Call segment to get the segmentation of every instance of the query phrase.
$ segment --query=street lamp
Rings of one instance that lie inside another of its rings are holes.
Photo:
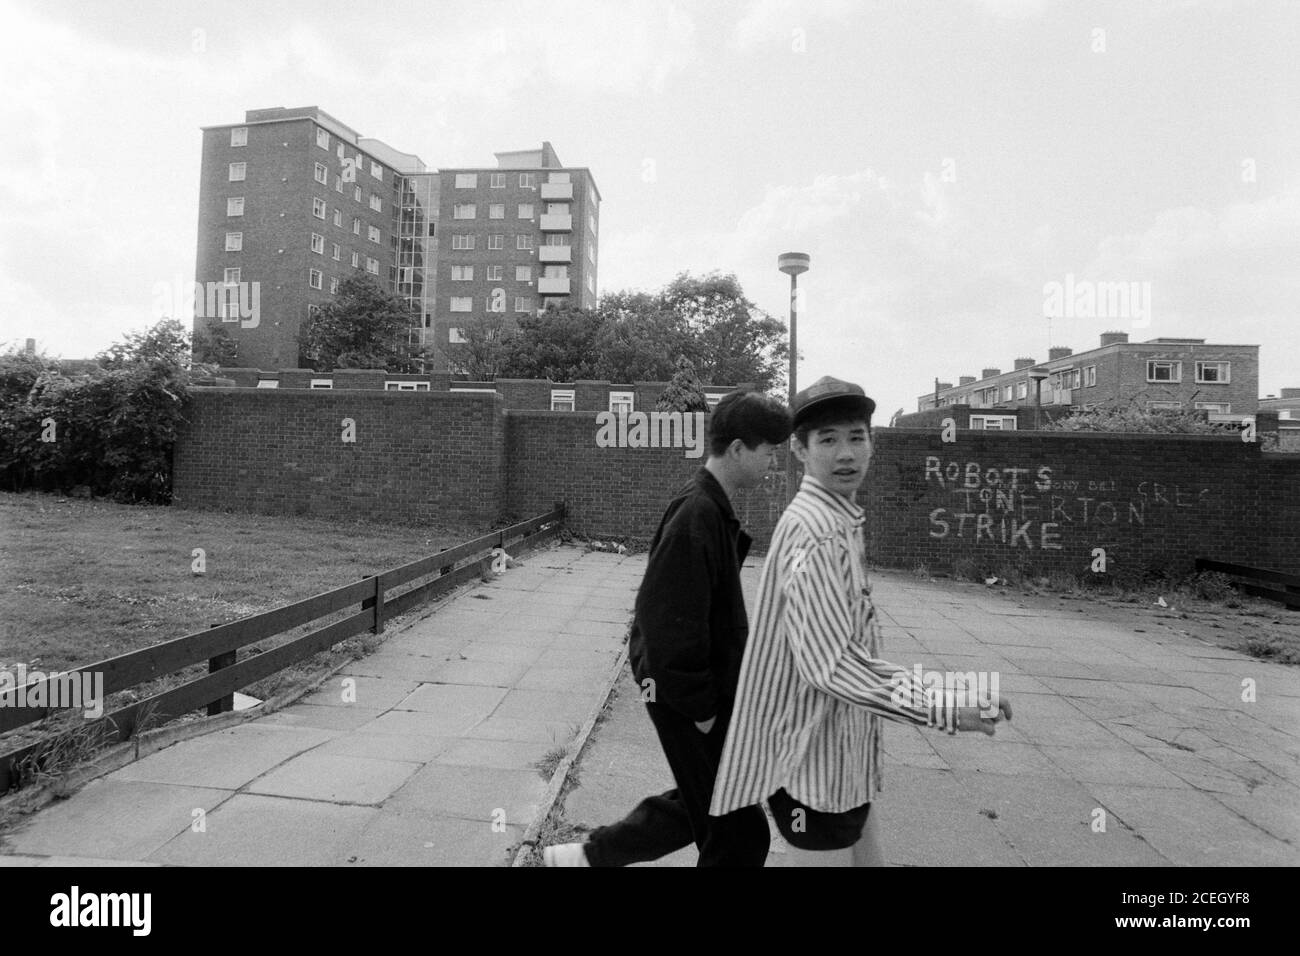
[[[811,257],[805,253],[789,252],[778,256],[778,267],[780,271],[790,276],[790,324],[789,347],[790,354],[789,369],[789,407],[793,410],[797,387],[797,276],[809,270]],[[795,459],[792,451],[788,446],[786,460],[787,488],[787,498],[792,499],[795,493]]]

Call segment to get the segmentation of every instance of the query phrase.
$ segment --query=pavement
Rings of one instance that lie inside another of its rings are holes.
[[[886,721],[883,792],[875,803],[886,859],[893,865],[1093,866],[1292,866],[1300,864],[1300,669],[1267,663],[1184,636],[1138,633],[1132,626],[1089,619],[1087,606],[1074,610],[1048,608],[1044,599],[1021,602],[968,585],[924,581],[903,573],[876,571],[871,575],[888,659],[909,669],[999,672],[999,692],[1012,700],[1013,720],[1000,724],[995,736],[944,733]],[[635,685],[625,669],[609,719],[598,726],[577,764],[579,784],[567,796],[564,819],[581,829],[614,822],[645,796],[671,788],[671,777]],[[741,574],[752,611],[762,559],[748,561]],[[695,865],[693,846],[649,865]],[[768,865],[781,865],[784,848],[776,835]],[[1254,701],[1244,701],[1245,681],[1253,681]]]
[[[567,821],[588,827],[615,821],[646,795],[672,787],[670,775],[627,669],[615,674],[645,559],[557,545],[532,554],[497,579],[460,592],[287,708],[167,747],[104,776],[34,814],[4,837],[0,865],[509,865],[511,849],[546,806],[547,779],[536,763],[557,757],[604,704],[612,683],[620,692],[576,761],[577,783],[563,802]],[[929,670],[996,671],[1015,712],[993,738],[886,724],[885,790],[877,804],[887,859],[899,865],[1300,865],[1300,669],[1265,663],[1185,637],[1143,633],[1075,611],[1036,607],[976,588],[877,571],[872,580],[890,661]],[[751,609],[762,557],[748,560],[742,574]],[[695,853],[688,847],[655,865],[693,865]],[[781,862],[779,841],[769,863]]]

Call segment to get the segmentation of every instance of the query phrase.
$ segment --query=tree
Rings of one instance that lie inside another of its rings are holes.
[[[1224,434],[1224,426],[1208,422],[1204,412],[1182,409],[1148,409],[1132,403],[1126,406],[1103,406],[1079,412],[1044,423],[1043,430],[1103,432],[1213,434]]]
[[[708,412],[708,403],[701,383],[692,362],[683,355],[677,360],[677,370],[656,402],[655,411]]]
[[[237,342],[230,335],[224,325],[218,322],[209,324],[204,328],[196,329],[193,335],[193,358],[195,362],[227,367],[233,366],[237,358]]]
[[[417,321],[403,299],[384,291],[368,274],[344,278],[334,299],[314,312],[299,333],[300,350],[316,371],[328,371],[338,368],[380,368],[398,371],[409,364],[414,357],[426,355],[427,349],[413,349],[407,345],[408,331]]]
[[[151,364],[160,363],[180,369],[190,369],[193,365],[193,352],[189,332],[178,319],[163,318],[146,331],[126,333],[122,341],[113,344],[96,355],[96,360],[102,369],[120,369],[137,364]]]
[[[752,383],[760,391],[773,391],[784,383],[789,353],[786,325],[747,300],[735,275],[712,272],[700,278],[683,272],[661,292],[661,303],[685,324],[690,343],[686,353],[693,359],[700,375],[706,382],[722,384]]]
[[[547,310],[540,315],[527,315],[518,319],[517,328],[506,334],[503,343],[500,374],[504,377],[533,378],[549,378],[553,381],[567,382],[598,377],[597,340],[604,320],[602,314],[568,307]]]
[[[675,372],[673,356],[690,354],[689,332],[680,316],[667,308],[660,295],[625,291],[611,294],[602,298],[596,311],[600,317],[600,328],[596,340],[598,377],[616,382],[649,381],[667,381]]]
[[[498,314],[472,316],[460,326],[460,334],[464,341],[450,344],[447,349],[449,366],[454,373],[465,374],[473,381],[490,381],[502,374],[507,335],[504,328],[506,316]]]

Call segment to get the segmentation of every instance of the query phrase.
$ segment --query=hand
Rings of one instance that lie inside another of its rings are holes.
[[[707,735],[712,729],[716,720],[716,715],[702,722],[695,722],[695,725],[700,732]]]
[[[996,724],[1004,717],[1009,721],[1012,717],[1012,709],[1008,699],[1000,696],[997,705],[997,710],[991,717],[985,717],[981,707],[964,707],[958,708],[957,717],[957,730],[962,731],[980,731],[991,736],[995,734]]]

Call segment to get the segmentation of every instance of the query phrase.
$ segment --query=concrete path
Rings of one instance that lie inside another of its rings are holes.
[[[556,546],[533,554],[494,581],[462,592],[427,617],[390,636],[376,652],[352,664],[294,706],[232,728],[185,740],[89,783],[69,799],[50,805],[6,837],[0,865],[174,864],[183,865],[501,865],[536,814],[548,781],[533,764],[569,742],[605,698],[626,632],[645,560]]]
[[[1181,636],[1164,637],[1088,619],[1086,610],[1035,610],[970,586],[924,582],[904,574],[876,572],[872,592],[882,612],[887,659],[909,668],[919,661],[926,670],[999,671],[1001,692],[1012,699],[1015,718],[994,736],[946,734],[890,723],[886,724],[885,789],[878,806],[888,861],[903,865],[1300,865],[1300,669],[1262,662]],[[597,730],[578,763],[580,785],[567,796],[565,819],[582,828],[613,822],[645,796],[671,787],[671,777],[632,679],[624,672],[611,716]],[[748,606],[752,609],[761,560],[748,562],[744,571]],[[659,861],[658,865],[694,865],[692,847]],[[1243,702],[1243,679],[1254,680],[1256,702]],[[781,865],[780,844],[774,844],[770,865]]]

